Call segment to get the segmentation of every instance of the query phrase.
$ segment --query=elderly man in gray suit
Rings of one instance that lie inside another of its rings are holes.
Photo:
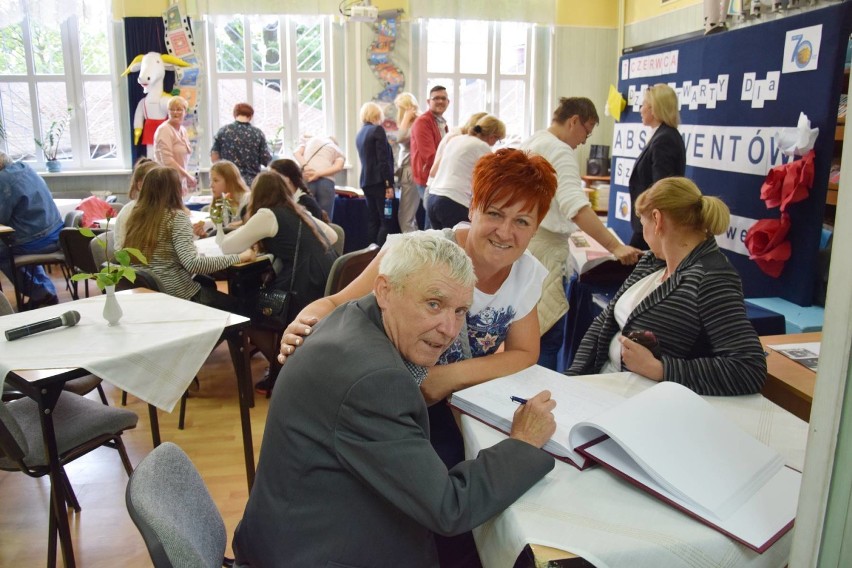
[[[552,410],[556,404],[545,390],[517,409],[510,437],[448,471],[428,441],[428,411],[418,385],[459,332],[472,299],[475,277],[471,263],[461,248],[442,236],[410,232],[391,245],[381,262],[372,294],[341,306],[319,323],[282,371],[271,400],[256,479],[243,518],[236,531],[233,546],[238,565],[255,567],[276,566],[436,567],[438,563],[433,534],[452,535],[470,530],[506,508],[553,468],[553,458],[540,449],[556,430]]]

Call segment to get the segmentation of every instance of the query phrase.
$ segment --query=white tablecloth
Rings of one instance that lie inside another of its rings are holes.
[[[580,556],[600,568],[629,566],[633,568],[715,568],[719,566],[754,567],[783,567],[788,561],[793,531],[788,533],[763,554],[758,554],[649,495],[599,467],[582,471],[558,461],[554,469],[510,508],[473,531],[483,565],[490,568],[511,567],[526,544],[539,544],[567,551]],[[739,397],[704,397],[715,407],[746,431],[779,452],[790,466],[802,470],[807,434],[807,424],[759,395]],[[468,458],[506,438],[503,434],[468,416],[462,416],[462,428]],[[631,396],[656,383],[640,377],[618,380],[601,375],[587,380],[625,396]]]
[[[61,219],[64,219],[67,213],[71,211],[75,210],[82,200],[78,199],[54,198],[54,201],[59,211]]]
[[[117,294],[118,300],[124,314],[118,326],[109,327],[101,315],[106,296],[101,295],[0,318],[0,331],[56,317],[70,310],[77,310],[82,317],[75,327],[63,327],[9,342],[0,334],[0,384],[10,370],[84,368],[108,382],[166,411],[171,411],[213,349],[225,326],[247,321],[244,317],[159,293]]]

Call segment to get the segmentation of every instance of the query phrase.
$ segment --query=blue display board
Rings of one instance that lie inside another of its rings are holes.
[[[679,93],[681,119],[680,131],[685,141],[687,159],[686,176],[694,180],[705,194],[720,196],[732,210],[732,222],[727,232],[717,240],[741,275],[747,297],[779,296],[804,306],[811,303],[829,171],[832,157],[839,96],[844,78],[843,70],[852,17],[852,3],[847,2],[762,24],[625,55],[620,60],[618,91],[629,101],[620,123],[616,123],[612,145],[611,184],[608,221],[625,242],[631,237],[628,183],[632,166],[652,132],[641,124],[640,109],[643,89],[657,83],[667,83]],[[757,220],[780,217],[779,209],[768,209],[760,197],[760,188],[770,168],[791,160],[780,152],[773,138],[775,131],[796,126],[802,111],[820,132],[815,145],[815,182],[808,198],[787,208],[792,224],[788,238],[792,245],[792,255],[778,279],[767,275],[749,257],[744,242],[746,232]]]

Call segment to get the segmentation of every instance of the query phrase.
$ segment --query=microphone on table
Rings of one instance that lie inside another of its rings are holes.
[[[41,332],[46,331],[64,326],[70,327],[76,325],[80,320],[81,317],[78,311],[68,311],[58,317],[11,329],[5,331],[5,336],[8,341],[16,340],[25,337]]]

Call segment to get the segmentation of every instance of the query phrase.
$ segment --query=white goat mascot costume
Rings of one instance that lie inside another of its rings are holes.
[[[139,72],[138,83],[143,87],[143,91],[147,95],[138,103],[134,117],[134,144],[139,144],[140,140],[147,146],[147,156],[154,157],[153,138],[157,127],[168,118],[168,102],[171,96],[163,92],[163,82],[166,70],[173,71],[178,67],[189,67],[190,64],[172,55],[150,52],[143,55],[139,54],[122,74],[122,78],[132,72]]]

